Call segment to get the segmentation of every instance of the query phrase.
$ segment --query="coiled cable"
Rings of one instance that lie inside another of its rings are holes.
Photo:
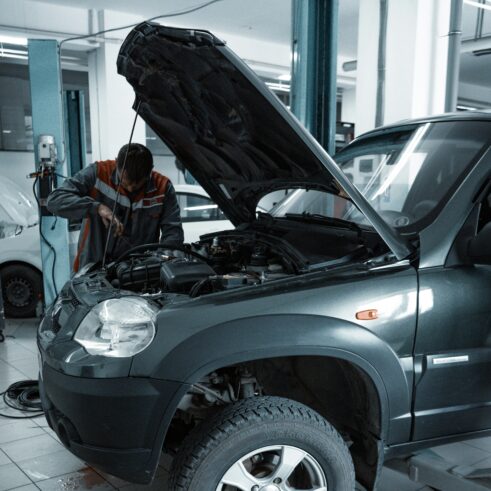
[[[0,416],[12,419],[26,419],[38,417],[44,415],[40,398],[38,380],[26,380],[13,383],[5,391],[0,393],[6,406],[8,407],[24,413],[33,413],[30,415],[17,416],[0,413]]]

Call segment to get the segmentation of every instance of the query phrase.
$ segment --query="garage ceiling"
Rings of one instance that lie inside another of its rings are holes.
[[[199,11],[183,16],[179,23],[185,19],[185,24],[225,33],[230,32],[248,37],[284,44],[290,44],[291,18],[291,0],[226,0],[222,0]],[[156,15],[180,11],[203,3],[206,0],[146,0],[138,2],[131,0],[40,0],[49,3],[89,9],[108,9],[135,14],[148,18]],[[359,0],[340,0],[339,53],[343,57],[355,60],[357,53]],[[461,81],[491,88],[491,55],[478,57],[468,54],[463,54],[461,62]],[[463,16],[463,39],[472,39],[476,34],[476,25],[479,9],[464,3]],[[488,37],[491,33],[491,12],[484,11],[482,35]]]
[[[197,27],[224,32],[229,32],[262,40],[284,44],[290,44],[291,18],[291,0],[222,0],[198,11],[182,17],[190,27]],[[163,14],[184,10],[203,3],[206,0],[148,0],[137,2],[129,0],[43,0],[43,2],[87,9],[107,9],[135,14],[147,18]],[[339,51],[341,55],[355,58],[357,48],[358,0],[341,0],[340,5],[340,28]]]

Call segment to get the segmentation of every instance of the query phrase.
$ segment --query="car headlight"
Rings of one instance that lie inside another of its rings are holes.
[[[106,300],[98,304],[88,313],[79,326],[75,334],[74,339],[85,348],[90,355],[100,355],[110,357],[130,357],[135,355],[147,348],[153,340],[155,335],[155,318],[158,310],[142,298],[130,296],[126,297]]]

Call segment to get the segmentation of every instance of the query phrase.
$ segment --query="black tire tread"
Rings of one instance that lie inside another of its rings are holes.
[[[43,289],[42,274],[34,268],[29,265],[20,263],[13,263],[3,266],[0,270],[0,275],[2,279],[2,287],[4,287],[7,279],[10,276],[24,276],[31,282],[34,294],[34,297],[28,305],[21,307],[16,307],[10,304],[5,297],[3,298],[5,315],[9,317],[17,318],[34,317],[36,314],[36,308],[38,300],[36,297],[38,294],[42,294]]]
[[[226,407],[222,410],[193,430],[184,441],[172,464],[169,483],[171,491],[188,491],[192,479],[198,467],[207,455],[225,439],[237,433],[242,427],[255,422],[286,420],[306,423],[317,428],[325,434],[327,438],[332,439],[343,452],[344,461],[350,468],[345,470],[351,475],[354,483],[354,470],[348,447],[336,429],[314,410],[294,400],[271,396],[246,399]]]

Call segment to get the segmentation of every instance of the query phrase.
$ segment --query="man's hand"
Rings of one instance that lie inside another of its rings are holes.
[[[124,229],[123,225],[117,217],[113,215],[112,210],[107,206],[101,203],[98,208],[98,213],[102,220],[105,226],[108,227],[112,224],[115,236],[122,236]]]

